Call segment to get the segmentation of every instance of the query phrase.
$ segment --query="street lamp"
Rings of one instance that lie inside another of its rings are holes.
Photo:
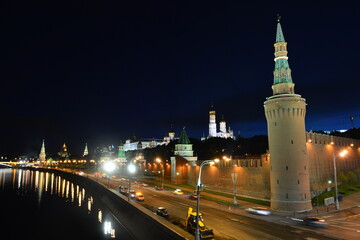
[[[333,157],[334,172],[334,176],[335,192],[335,202],[336,210],[339,210],[340,209],[339,205],[338,196],[337,177],[336,162],[337,155],[334,152]],[[343,151],[339,153],[340,158],[341,157],[344,157],[348,152],[347,150],[343,150]]]
[[[161,186],[163,190],[164,184],[164,164],[163,160],[159,159],[161,158],[156,158],[156,160],[157,162],[162,164],[162,186]]]
[[[236,182],[237,178],[236,167],[235,169],[236,165],[234,163],[233,159],[231,158],[232,157],[228,158],[225,156],[222,158],[226,161],[228,161],[232,160],[232,163],[233,173],[231,174],[233,183],[233,193],[234,197],[233,204],[236,205],[237,205],[237,201],[236,194],[237,190],[236,189]]]
[[[200,203],[200,189],[202,188],[201,179],[201,175],[202,167],[209,164],[209,165],[213,165],[216,163],[214,162],[219,162],[219,159],[214,159],[216,160],[207,160],[202,162],[200,166],[198,179],[196,187],[197,200],[197,204],[196,221],[196,225],[195,238],[196,240],[200,240],[199,219]]]
[[[131,163],[131,164],[128,165],[129,179],[128,194],[128,201],[130,201],[130,196],[131,182],[130,175],[134,174],[136,171],[136,167],[135,165]]]

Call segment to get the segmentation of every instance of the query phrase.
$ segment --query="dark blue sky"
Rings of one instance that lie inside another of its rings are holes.
[[[42,138],[46,140],[48,150],[58,150],[63,142],[67,143],[70,151],[81,152],[86,141],[90,148],[102,143],[115,144],[132,136],[161,138],[166,134],[172,123],[178,135],[184,125],[190,137],[200,138],[203,134],[208,135],[208,111],[212,102],[215,106],[218,121],[222,115],[235,132],[247,137],[260,134],[267,134],[263,103],[271,93],[274,63],[273,58],[277,13],[283,17],[281,22],[285,38],[288,43],[289,61],[296,92],[307,99],[306,130],[328,130],[350,128],[350,120],[343,118],[351,113],[360,114],[358,95],[360,85],[359,78],[360,35],[358,30],[360,11],[359,3],[347,1],[335,4],[307,2],[298,3],[239,1],[168,1],[153,3],[142,1],[111,4],[107,3],[80,1],[62,2],[57,4],[52,1],[44,4],[6,5],[0,10],[1,76],[0,108],[2,114],[0,154],[39,152]],[[360,118],[355,118],[355,128],[360,126]]]

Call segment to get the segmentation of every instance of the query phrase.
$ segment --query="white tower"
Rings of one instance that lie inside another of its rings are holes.
[[[216,118],[216,113],[212,105],[210,112],[209,110],[209,137],[216,137],[217,135]]]
[[[86,143],[83,155],[84,156],[88,155],[88,148],[87,143]]]
[[[305,120],[306,106],[305,99],[299,95],[294,93],[294,84],[291,77],[291,71],[289,67],[287,53],[287,44],[284,38],[280,23],[280,19],[278,19],[275,48],[275,59],[274,82],[272,86],[273,91],[273,95],[264,102],[265,114],[267,121],[270,158],[271,205],[271,209],[282,211],[308,211],[312,209],[311,200],[309,178],[309,163],[306,146],[305,125]]]
[[[222,117],[222,121],[220,123],[220,133],[226,133],[227,132],[226,129],[226,122]]]
[[[42,162],[46,161],[45,145],[45,143],[43,139],[41,150],[39,156],[39,160]]]

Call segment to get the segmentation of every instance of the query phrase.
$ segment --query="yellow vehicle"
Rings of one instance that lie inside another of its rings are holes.
[[[180,189],[177,189],[172,193],[176,195],[181,195],[185,193]]]
[[[193,208],[189,207],[188,212],[186,219],[186,227],[189,233],[195,234],[196,228],[196,212],[197,211],[193,212]],[[205,238],[212,238],[214,237],[213,230],[206,227],[203,221],[202,215],[203,214],[199,213],[199,220],[198,222],[199,226],[200,236],[202,239]]]

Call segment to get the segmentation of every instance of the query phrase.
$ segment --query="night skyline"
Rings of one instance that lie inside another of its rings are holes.
[[[172,123],[177,136],[184,125],[190,137],[198,138],[208,134],[208,112],[213,102],[219,123],[222,115],[236,135],[248,137],[267,133],[263,103],[272,93],[274,62],[274,48],[277,13],[282,16],[281,22],[285,38],[288,43],[289,61],[296,92],[307,100],[306,130],[334,130],[351,128],[350,121],[344,117],[360,114],[360,108],[355,97],[359,86],[356,62],[360,51],[357,46],[360,36],[356,28],[359,12],[359,3],[343,5],[302,4],[260,3],[192,3],[188,5],[172,3],[152,4],[146,2],[136,5],[107,5],[74,3],[70,5],[10,6],[1,10],[1,21],[3,54],[2,61],[2,76],[3,82],[1,94],[2,132],[0,154],[39,152],[43,138],[48,148],[58,150],[65,141],[70,148],[83,149],[86,142],[92,147],[102,144],[115,144],[134,135],[140,138],[160,138],[167,134]],[[359,127],[360,118],[354,118],[355,127]]]

